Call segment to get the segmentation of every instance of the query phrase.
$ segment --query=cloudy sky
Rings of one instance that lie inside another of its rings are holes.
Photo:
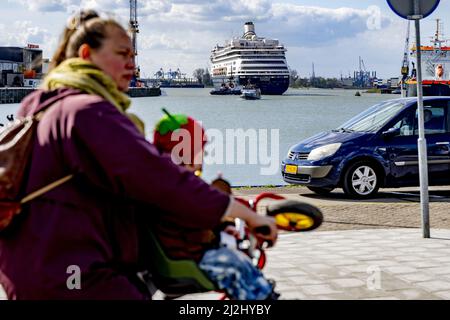
[[[243,24],[247,21],[254,21],[258,35],[279,39],[288,48],[287,59],[291,69],[296,69],[301,76],[310,76],[313,61],[317,75],[332,77],[346,76],[358,68],[358,56],[362,57],[367,70],[376,70],[379,77],[398,76],[403,53],[407,22],[391,12],[385,0],[225,0],[138,0],[140,29],[138,40],[139,62],[143,76],[151,77],[161,66],[165,70],[178,68],[189,76],[195,68],[210,67],[209,55],[213,46],[243,33]],[[2,0],[0,27],[0,45],[24,46],[28,43],[39,44],[44,50],[44,57],[51,57],[63,27],[70,15],[80,8],[94,8],[113,15],[126,25],[129,15],[129,0]],[[422,39],[428,42],[435,29],[435,18],[442,18],[445,32],[450,35],[450,0],[441,0],[441,4],[433,14],[422,21]]]

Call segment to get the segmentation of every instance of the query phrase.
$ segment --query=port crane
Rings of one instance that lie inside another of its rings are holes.
[[[368,80],[367,71],[366,72],[366,67],[362,58],[359,55],[359,71],[357,71],[354,73],[355,85],[358,87],[365,87]]]
[[[406,80],[408,79],[409,73],[409,67],[410,63],[409,56],[410,33],[410,20],[408,20],[406,37],[405,40],[405,46],[403,58],[402,62],[401,71],[402,78],[400,82],[400,86],[402,97],[406,97]]]
[[[409,56],[409,52],[410,32],[410,22],[408,19],[407,31],[405,43],[404,55],[403,56],[401,71],[402,77],[402,81],[404,82],[408,76],[409,72],[409,63],[410,65]]]
[[[137,0],[130,0],[130,14],[129,27],[130,29],[134,56],[133,60],[135,67],[135,78],[140,78],[140,67],[138,66],[137,59],[138,54],[137,47],[137,35],[139,32],[139,25],[137,17]],[[133,80],[136,81],[135,79]]]

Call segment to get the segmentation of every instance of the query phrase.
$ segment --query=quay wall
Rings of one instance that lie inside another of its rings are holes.
[[[26,96],[37,89],[34,88],[0,88],[0,104],[9,104],[20,103],[23,99]],[[128,91],[129,97],[142,97],[157,96],[161,94],[160,89],[156,90],[155,88],[132,88]]]
[[[144,87],[139,88],[137,87],[133,87],[132,89],[131,87],[127,93],[129,96],[134,98],[137,97],[144,97],[157,96],[161,95],[161,91],[160,88]]]
[[[25,96],[26,96],[35,90],[35,88],[0,88],[0,104],[7,104],[20,103]]]

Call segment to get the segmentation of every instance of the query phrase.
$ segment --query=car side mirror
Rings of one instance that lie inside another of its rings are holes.
[[[382,135],[383,138],[392,138],[400,135],[400,128],[392,128],[388,130],[383,132]]]

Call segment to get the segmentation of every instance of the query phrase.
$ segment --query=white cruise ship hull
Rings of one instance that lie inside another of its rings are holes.
[[[281,95],[286,92],[289,86],[289,76],[284,75],[278,76],[256,76],[254,75],[250,76],[237,76],[235,82],[241,86],[244,86],[250,82],[253,86],[254,85],[260,89],[262,95]],[[222,83],[228,81],[228,77],[213,77],[213,82],[215,87],[220,87]]]

